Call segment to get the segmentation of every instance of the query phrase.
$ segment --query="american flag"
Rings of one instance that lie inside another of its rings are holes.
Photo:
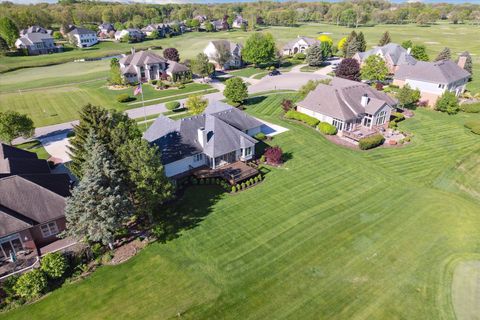
[[[135,89],[134,92],[134,96],[135,96],[142,93],[142,87],[140,83]]]

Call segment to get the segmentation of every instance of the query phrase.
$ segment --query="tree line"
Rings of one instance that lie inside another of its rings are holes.
[[[129,27],[142,27],[151,23],[163,23],[175,21],[185,21],[202,15],[208,19],[220,19],[226,16],[232,17],[240,15],[256,24],[292,26],[300,22],[324,22],[353,27],[361,25],[384,23],[394,24],[417,23],[422,25],[432,23],[440,19],[449,20],[453,23],[463,23],[468,22],[480,25],[480,4],[433,4],[413,3],[395,4],[385,0],[367,0],[347,1],[336,3],[312,2],[274,2],[266,1],[247,3],[205,4],[129,4],[68,0],[62,0],[58,3],[52,4],[45,3],[26,5],[4,2],[0,3],[0,17],[6,16],[12,19],[20,30],[31,25],[39,25],[47,27],[72,24],[83,25],[96,24],[104,22],[121,23]]]

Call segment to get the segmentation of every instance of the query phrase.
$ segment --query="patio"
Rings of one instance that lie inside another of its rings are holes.
[[[221,167],[216,169],[212,169],[203,167],[198,169],[193,172],[193,175],[197,178],[222,178],[228,181],[232,185],[234,185],[241,181],[257,175],[258,175],[259,171],[252,165],[239,161],[233,163],[227,164]]]
[[[360,139],[368,137],[373,135],[377,133],[378,132],[377,130],[362,126],[358,126],[352,131],[342,131],[342,137],[350,139],[354,141],[354,142],[358,142]]]

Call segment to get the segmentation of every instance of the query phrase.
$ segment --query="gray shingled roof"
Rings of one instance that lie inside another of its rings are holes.
[[[33,174],[46,173],[50,173],[50,169],[46,160],[36,159],[11,158],[10,158],[5,159],[0,159],[0,173],[19,174],[24,174],[29,173]]]
[[[150,51],[140,51],[123,57],[120,61],[120,63],[124,65],[143,66],[147,64],[167,63],[167,60],[161,57]]]
[[[81,35],[82,34],[96,34],[96,32],[85,28],[76,28],[71,31],[68,33],[73,35],[77,34]]]
[[[402,65],[397,71],[394,76],[394,78],[404,80],[408,79],[443,84],[449,84],[456,81],[470,77],[470,73],[460,67],[455,63],[449,60],[443,60],[445,61],[431,62],[418,61],[415,65]]]
[[[262,123],[258,120],[250,116],[246,113],[225,103],[218,103],[218,102],[208,106],[203,113],[209,114],[222,120],[223,121],[239,130],[244,131],[262,126]]]
[[[26,45],[33,45],[34,43],[38,43],[43,42],[46,40],[52,40],[53,42],[53,38],[51,35],[44,33],[27,33],[19,38],[19,40],[23,42]]]
[[[0,159],[13,158],[25,158],[36,159],[38,158],[36,153],[30,152],[22,149],[7,145],[7,144],[0,143]]]
[[[215,112],[210,114],[208,110],[203,114],[182,119],[175,121],[163,116],[158,117],[150,127],[143,135],[146,140],[159,146],[162,154],[162,162],[165,164],[170,163],[195,154],[203,152],[211,157],[216,157],[237,150],[246,146],[254,146],[257,141],[234,126],[233,123],[250,128],[253,123],[257,124],[261,127],[262,123],[238,110],[241,113],[233,112],[228,113],[227,109],[221,109],[225,111]],[[198,140],[198,130],[203,127],[206,137],[206,143],[203,148]],[[229,124],[224,119],[228,116],[230,116]],[[245,119],[250,117],[250,121]]]
[[[241,44],[230,42],[232,41],[224,40],[213,40],[211,42],[217,50],[222,46],[226,46],[230,48],[230,51],[233,56],[240,57],[242,48],[243,48]]]
[[[168,60],[168,66],[166,72],[172,74],[182,72],[186,72],[190,70],[189,68],[184,65],[174,61]]]
[[[386,104],[392,107],[396,105],[397,101],[386,94],[376,90],[365,84],[336,77],[332,79],[330,85],[319,84],[316,89],[309,93],[305,99],[296,105],[319,113],[328,116],[345,121],[352,120],[365,113],[373,114]],[[366,108],[361,105],[362,96],[366,94],[369,98]]]
[[[393,63],[393,65],[397,66],[407,64],[415,64],[417,60],[409,54],[405,48],[398,44],[390,43],[384,46],[374,48],[365,52],[358,52],[358,55],[362,61],[366,60],[370,55],[376,55],[380,54],[386,57],[390,57]]]
[[[0,179],[0,217],[0,236],[4,236],[31,226],[53,220],[64,216],[65,198],[45,188],[19,176],[12,176]]]
[[[302,36],[298,36],[297,38],[289,42],[283,46],[283,49],[293,49],[294,45],[300,40],[303,40],[310,46],[318,44],[320,44],[320,41],[316,39],[311,38]]]

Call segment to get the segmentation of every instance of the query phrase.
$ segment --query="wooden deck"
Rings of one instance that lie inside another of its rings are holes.
[[[222,178],[228,181],[232,186],[243,180],[250,178],[259,174],[259,172],[256,168],[241,161],[238,161],[233,163],[225,165],[221,167],[216,169],[204,168],[200,168],[192,173],[197,178]]]

